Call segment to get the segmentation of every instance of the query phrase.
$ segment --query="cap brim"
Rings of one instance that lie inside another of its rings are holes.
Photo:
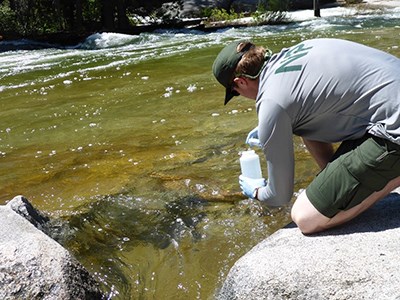
[[[224,105],[226,105],[234,96],[238,96],[241,95],[237,92],[233,90],[232,89],[229,85],[226,89],[225,100]]]

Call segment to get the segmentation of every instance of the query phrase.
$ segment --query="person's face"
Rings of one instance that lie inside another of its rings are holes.
[[[258,90],[258,85],[259,81],[258,79],[254,80],[244,77],[235,77],[233,81],[233,90],[240,94],[241,95],[247,98],[255,100],[257,98]]]

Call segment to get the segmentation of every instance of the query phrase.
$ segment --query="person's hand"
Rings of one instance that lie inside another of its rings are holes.
[[[257,146],[261,148],[261,144],[259,140],[258,133],[258,127],[256,127],[252,130],[251,130],[247,136],[246,140],[246,144],[247,144],[252,147],[253,146]]]
[[[240,175],[239,178],[239,184],[242,190],[242,193],[248,197],[254,199],[254,193],[256,189],[262,187],[266,185],[265,180],[264,178],[256,179],[249,178],[242,175]]]

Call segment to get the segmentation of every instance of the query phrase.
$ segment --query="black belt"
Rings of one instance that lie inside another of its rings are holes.
[[[371,138],[373,138],[375,142],[382,146],[386,146],[388,151],[395,150],[400,150],[400,145],[395,143],[391,141],[390,140],[375,136],[371,135]]]

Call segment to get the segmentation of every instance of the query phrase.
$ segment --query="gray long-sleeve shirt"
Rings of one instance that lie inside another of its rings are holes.
[[[259,122],[259,136],[267,162],[268,170],[268,179],[267,186],[259,190],[258,197],[268,205],[277,206],[287,203],[293,195],[294,169],[293,134],[312,140],[331,143],[360,138],[367,133],[390,140],[400,145],[400,59],[379,50],[345,40],[329,39],[315,39],[306,41],[273,55],[260,77],[260,83],[256,103]]]

